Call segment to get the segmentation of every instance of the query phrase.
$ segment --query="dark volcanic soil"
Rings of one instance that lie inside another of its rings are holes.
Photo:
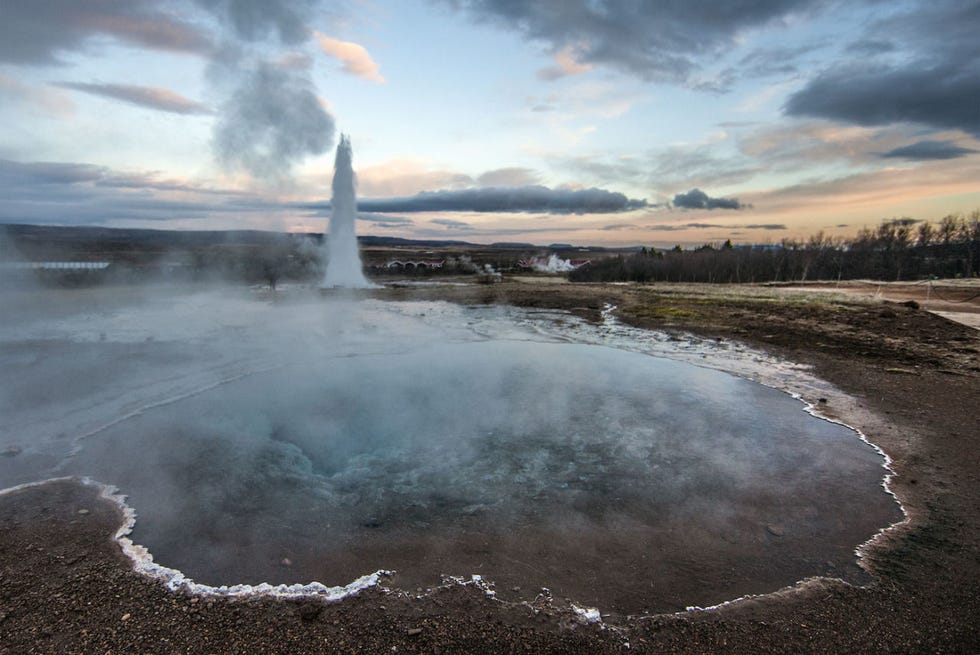
[[[793,652],[980,653],[980,333],[913,307],[826,295],[804,295],[794,290],[700,286],[568,285],[509,283],[489,286],[391,289],[376,292],[385,299],[432,299],[561,308],[595,319],[606,304],[617,305],[620,319],[642,327],[686,331],[747,342],[815,367],[815,372],[855,398],[869,416],[859,427],[894,459],[893,488],[911,517],[868,550],[865,560],[876,581],[861,589],[824,579],[711,611],[635,618],[604,626],[579,622],[562,598],[540,598],[530,607],[493,600],[475,586],[452,586],[420,599],[374,589],[332,605],[311,600],[191,598],[133,572],[111,537],[121,521],[117,510],[91,487],[69,482],[50,483],[0,496],[0,653],[319,653],[323,652],[528,653],[626,652],[630,652],[727,653]]]

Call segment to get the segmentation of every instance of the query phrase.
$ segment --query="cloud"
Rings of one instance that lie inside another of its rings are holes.
[[[65,184],[73,184],[81,182],[93,182],[104,178],[108,171],[105,167],[84,163],[38,162],[19,162],[0,158],[0,182],[11,191],[18,186],[25,187],[36,185]]]
[[[370,222],[373,227],[388,229],[406,227],[414,225],[414,221],[406,217],[394,216],[368,212],[361,212],[359,211],[357,215],[358,220]]]
[[[281,181],[302,158],[323,153],[333,145],[334,121],[319,103],[310,73],[309,55],[303,50],[313,36],[309,26],[320,0],[192,0],[186,3],[165,3],[158,0],[47,0],[39,1],[11,0],[4,2],[0,20],[0,62],[36,65],[59,65],[67,63],[66,56],[93,46],[106,37],[136,47],[200,55],[209,61],[207,77],[221,113],[215,124],[213,141],[216,159],[230,171],[245,171],[261,180]],[[89,84],[70,82],[59,86],[113,98],[148,108],[184,114],[209,114],[207,107],[166,89],[118,84]]]
[[[537,71],[538,78],[547,81],[553,81],[564,77],[584,74],[589,72],[594,69],[594,65],[579,62],[577,59],[577,49],[569,46],[560,50],[554,54],[555,66],[547,67]]]
[[[684,193],[678,194],[674,196],[672,203],[674,207],[685,209],[725,209],[736,210],[745,208],[746,207],[735,198],[714,198],[709,196],[704,192],[696,188]]]
[[[203,188],[190,183],[176,180],[161,180],[155,173],[139,172],[120,173],[107,167],[75,162],[22,162],[0,159],[0,194],[5,200],[0,206],[0,221],[69,224],[102,224],[118,221],[137,221],[166,222],[182,219],[199,220],[225,214],[241,219],[249,215],[265,219],[272,212],[286,209],[282,205],[238,191]]]
[[[504,186],[522,186],[533,185],[539,182],[540,177],[536,172],[531,169],[519,167],[506,167],[485,172],[477,177],[476,182],[481,186],[495,187]]]
[[[379,164],[364,167],[357,170],[358,195],[369,197],[386,197],[410,195],[426,189],[438,188],[445,189],[454,189],[472,186],[473,178],[467,174],[443,169],[430,169],[426,161],[407,158],[387,160]]]
[[[914,160],[938,160],[958,158],[979,152],[978,150],[959,146],[948,141],[923,140],[906,146],[895,148],[879,155],[884,158],[898,158]]]
[[[7,100],[31,105],[33,109],[39,107],[49,114],[57,116],[71,116],[76,108],[69,94],[44,86],[37,86],[25,83],[15,78],[0,74],[0,92]]]
[[[468,223],[450,219],[434,219],[429,222],[434,224],[441,225],[448,229],[465,231],[474,229]]]
[[[616,224],[609,224],[601,227],[600,229],[604,231],[612,231],[629,230],[637,228],[637,225],[633,224],[623,223],[618,223]]]
[[[830,69],[812,80],[804,88],[790,96],[784,110],[789,116],[811,116],[868,126],[908,122],[917,123],[940,129],[956,128],[980,137],[980,125],[976,112],[976,99],[980,94],[980,61],[974,60],[970,69],[957,62],[936,66],[925,65],[902,68],[862,65]]]
[[[386,79],[380,74],[379,67],[364,47],[356,43],[343,41],[317,33],[316,38],[320,48],[323,52],[342,62],[344,71],[360,78],[375,82],[383,83]]]
[[[738,225],[730,225],[703,223],[687,223],[683,224],[663,224],[643,225],[642,229],[657,231],[676,231],[697,230],[714,229],[737,230],[771,230],[775,231],[788,229],[786,225],[782,224],[760,224]]]
[[[936,2],[914,4],[911,9],[893,14],[869,26],[868,34],[888,34],[891,42],[903,43],[902,58],[889,58],[889,48],[877,48],[884,58],[875,57],[866,52],[865,60],[831,66],[812,79],[801,89],[789,97],[784,109],[788,115],[819,117],[866,126],[899,123],[914,123],[940,129],[957,129],[980,136],[980,122],[977,118],[976,98],[980,96],[980,41],[976,34],[976,27],[980,22],[980,4],[972,0],[940,0]]]
[[[145,0],[100,0],[96,2],[80,2],[75,0],[22,1],[10,0],[4,2],[0,22],[0,61],[18,64],[48,65],[64,63],[63,56],[67,53],[86,48],[94,37],[109,36],[127,44],[158,50],[202,54],[210,53],[214,45],[208,33],[192,23],[186,22],[161,9],[161,3]]]
[[[520,187],[493,187],[425,192],[409,197],[358,200],[359,207],[368,211],[405,213],[441,211],[563,213],[607,213],[627,211],[646,207],[646,200],[629,199],[621,193],[596,188],[576,190],[552,189],[542,186],[524,186]]]
[[[658,4],[655,9],[645,2],[616,2],[612,0],[566,0],[562,2],[515,2],[511,0],[443,0],[450,6],[461,10],[476,20],[520,32],[527,38],[544,43],[551,53],[574,52],[573,62],[578,65],[603,65],[649,81],[666,82],[689,82],[701,68],[701,63],[735,46],[742,32],[822,6],[822,0],[747,0],[736,3],[710,3],[676,2]],[[561,71],[560,63],[556,70],[547,69],[552,75]]]
[[[131,104],[146,108],[173,113],[189,115],[194,114],[209,114],[213,113],[209,108],[198,102],[189,99],[171,90],[158,87],[149,87],[114,84],[103,84],[68,82],[63,82],[56,85],[62,88],[71,89],[94,95],[116,99]]]

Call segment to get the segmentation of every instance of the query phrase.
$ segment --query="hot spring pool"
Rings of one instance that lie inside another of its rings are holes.
[[[106,299],[98,313],[88,304],[2,326],[2,439],[24,449],[0,468],[1,486],[56,475],[85,475],[118,487],[139,515],[132,539],[148,548],[159,562],[205,584],[308,582],[341,585],[380,568],[397,571],[387,584],[413,591],[441,583],[442,576],[483,575],[504,598],[532,598],[542,590],[611,612],[667,611],[773,590],[814,574],[863,581],[853,549],[901,514],[882,486],[882,457],[848,428],[812,416],[788,394],[714,369],[636,352],[628,340],[563,315],[487,307],[326,299],[297,292],[270,303],[234,292]]]

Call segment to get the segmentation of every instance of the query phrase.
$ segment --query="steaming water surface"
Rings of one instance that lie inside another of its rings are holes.
[[[316,581],[341,585],[380,568],[397,569],[393,584],[411,589],[438,583],[441,575],[483,574],[503,596],[532,597],[542,588],[609,611],[669,610],[777,588],[809,575],[828,574],[859,580],[852,549],[899,515],[894,501],[881,489],[882,459],[847,428],[811,417],[787,394],[718,371],[602,345],[616,340],[572,319],[499,308],[329,299],[298,292],[263,301],[237,292],[127,298],[92,289],[86,301],[6,319],[0,328],[2,447],[17,444],[24,452],[0,461],[2,486],[57,474],[87,475],[119,487],[139,515],[133,538],[149,548],[157,560],[207,584]]]

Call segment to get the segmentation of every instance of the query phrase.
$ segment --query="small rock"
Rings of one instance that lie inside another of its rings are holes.
[[[281,561],[281,565],[285,566],[290,567],[293,563],[291,559],[287,557],[288,558],[283,558]]]
[[[414,636],[418,635],[422,633],[422,629],[420,628],[411,628],[407,630],[407,635],[410,636]]]
[[[785,534],[785,530],[780,526],[771,524],[766,526],[766,531],[775,536],[780,537]]]
[[[121,620],[123,621],[127,621],[131,618],[131,614],[130,613],[126,613],[122,615]]]
[[[91,512],[87,509],[82,508],[84,509],[79,509],[77,512],[77,514],[82,515],[87,515]]]
[[[818,399],[818,403],[821,404],[827,404],[829,399],[825,398],[822,397]]]
[[[920,307],[919,303],[917,301],[913,300],[909,300],[902,303],[901,304],[906,307],[913,309],[919,309]]]

